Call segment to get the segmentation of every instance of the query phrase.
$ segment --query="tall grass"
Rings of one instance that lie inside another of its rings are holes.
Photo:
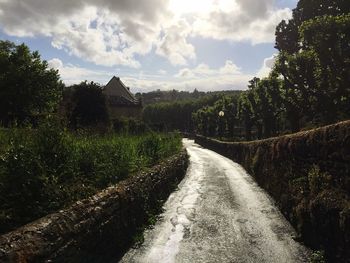
[[[175,153],[181,149],[181,143],[180,136],[173,134],[161,134],[151,133],[135,136],[110,134],[101,136],[102,135],[71,134],[55,122],[48,122],[36,129],[22,129],[0,130],[0,232],[5,232],[68,205],[77,200],[87,197],[104,188],[126,178],[142,168],[146,168]]]

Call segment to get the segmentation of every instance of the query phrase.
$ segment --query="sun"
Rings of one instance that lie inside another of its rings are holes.
[[[169,8],[174,14],[179,15],[191,13],[209,13],[213,8],[215,0],[170,0],[169,4]]]

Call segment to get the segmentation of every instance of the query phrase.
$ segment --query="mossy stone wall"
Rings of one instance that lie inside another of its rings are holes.
[[[132,243],[135,235],[147,222],[154,211],[159,210],[161,204],[175,188],[185,175],[188,163],[187,153],[184,149],[182,152],[155,166],[148,171],[137,174],[115,186],[110,187],[88,199],[79,201],[69,208],[47,216],[7,234],[0,236],[0,262],[14,262],[18,263],[37,262],[115,262]]]
[[[331,262],[349,262],[350,254],[350,148],[350,120],[329,126],[285,136],[250,142],[223,142],[201,136],[196,136],[196,142],[225,156],[242,165],[275,200],[286,217],[298,231],[303,241],[312,248],[325,251],[327,259]]]

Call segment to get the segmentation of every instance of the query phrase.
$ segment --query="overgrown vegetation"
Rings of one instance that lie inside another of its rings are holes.
[[[139,170],[153,165],[160,160],[178,152],[181,147],[181,141],[179,136],[175,134],[163,134],[149,133],[137,136],[109,134],[101,135],[68,132],[59,122],[53,120],[42,123],[38,129],[26,128],[14,128],[10,130],[3,129],[0,133],[1,140],[0,159],[0,232],[5,232],[70,204],[74,201],[91,195],[99,190],[116,183]]]

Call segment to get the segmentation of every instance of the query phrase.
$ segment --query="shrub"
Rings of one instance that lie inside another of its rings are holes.
[[[136,136],[111,134],[102,136],[95,135],[73,134],[67,132],[57,120],[49,119],[40,125],[38,129],[26,128],[14,128],[9,132],[0,131],[0,135],[3,139],[0,151],[0,232],[4,232],[66,206],[79,199],[87,197],[98,191],[125,178],[134,172],[151,165],[179,151],[181,147],[181,140],[179,136],[174,134],[167,135],[154,133]]]
[[[312,195],[315,195],[319,193],[323,190],[327,189],[331,186],[332,180],[332,176],[327,173],[321,172],[319,166],[315,165],[314,164],[308,173],[308,175],[309,189]]]

